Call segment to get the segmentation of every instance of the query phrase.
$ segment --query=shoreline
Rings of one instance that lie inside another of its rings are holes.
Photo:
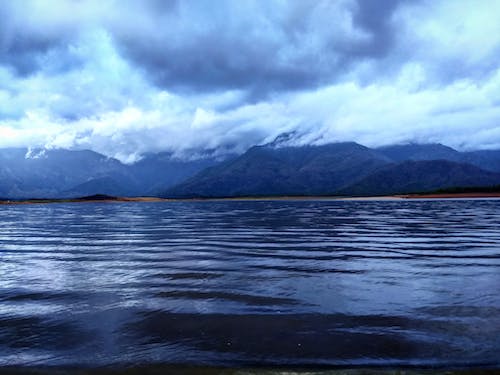
[[[167,199],[152,197],[109,197],[92,199],[91,197],[83,197],[81,198],[72,198],[36,199],[4,200],[6,199],[0,200],[0,205],[15,205],[38,204],[68,203],[115,203],[138,202],[152,202],[171,201]]]
[[[103,196],[99,195],[87,197],[71,198],[37,199],[30,199],[10,200],[6,199],[0,200],[0,205],[15,205],[38,204],[65,203],[118,203],[141,202],[149,203],[158,202],[201,202],[206,201],[210,202],[227,201],[375,201],[386,201],[442,199],[483,199],[500,198],[500,192],[489,193],[476,192],[478,193],[435,193],[407,194],[383,196],[364,196],[360,197],[336,196],[285,196],[241,197],[209,198],[171,198],[149,197],[123,197]]]
[[[101,368],[81,367],[35,366],[31,367],[13,366],[0,367],[0,374],[31,374],[35,375],[66,374],[85,375],[89,374],[116,375],[123,374],[127,375],[146,374],[157,375],[171,373],[189,375],[207,374],[212,375],[218,374],[223,375],[255,375],[259,374],[278,375],[298,375],[302,374],[313,375],[414,375],[480,375],[499,374],[500,369],[493,367],[444,368],[394,367],[363,367],[345,368],[289,367],[226,367],[191,365],[170,365],[152,364],[127,367],[107,367]]]
[[[492,193],[484,192],[485,193],[478,192],[476,193],[473,192],[469,193],[435,193],[413,194],[409,194],[405,195],[405,199],[420,199],[418,198],[427,199],[451,198],[500,198],[500,192],[490,192]]]
[[[146,374],[157,375],[171,373],[189,375],[207,374],[212,375],[218,374],[223,375],[255,375],[259,374],[278,375],[298,375],[302,374],[313,375],[418,375],[474,375],[499,374],[500,369],[496,367],[420,367],[413,366],[407,367],[369,367],[359,366],[343,368],[335,366],[330,368],[328,366],[322,367],[269,367],[265,366],[249,367],[227,367],[195,365],[157,364],[132,366],[102,367],[98,368],[74,366],[10,366],[0,367],[0,374],[31,374],[35,375],[66,374],[85,375],[89,374],[116,375],[123,374],[127,375]]]

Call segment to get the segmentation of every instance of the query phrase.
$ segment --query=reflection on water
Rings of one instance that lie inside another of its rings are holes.
[[[96,366],[135,363],[192,363],[212,365],[282,364],[313,365],[500,365],[500,200],[465,200],[461,201],[289,201],[61,204],[4,206],[0,212],[0,365],[85,365]]]

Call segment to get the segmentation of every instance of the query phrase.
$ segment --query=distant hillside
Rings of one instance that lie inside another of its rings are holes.
[[[395,145],[378,148],[377,151],[385,155],[395,162],[410,161],[433,160],[437,160],[462,161],[462,155],[457,151],[450,147],[439,144],[411,144],[399,145]]]
[[[320,195],[331,194],[344,187],[351,184],[390,163],[389,159],[380,153],[358,144],[352,142],[331,144],[320,146],[287,147],[257,146],[252,148],[239,157],[205,170],[177,186],[164,192],[161,196],[174,197],[221,197],[244,196],[285,195]]]
[[[91,179],[113,175],[119,184],[128,184],[126,167],[117,160],[108,158],[103,155],[90,151],[49,150],[39,149],[35,150],[19,149],[0,149],[0,196],[15,198],[48,197],[58,197],[62,192]]]
[[[481,150],[479,151],[475,151],[462,153],[463,156],[462,161],[475,165],[483,169],[492,171],[496,172],[500,172],[500,150]]]
[[[70,189],[62,192],[57,195],[61,198],[65,198],[84,197],[98,194],[102,195],[127,196],[134,195],[137,189],[136,185],[131,187],[130,183],[121,183],[112,177],[107,176],[105,177],[95,178],[77,185]]]
[[[500,150],[461,152],[440,144],[413,144],[389,146],[376,149],[371,149],[353,142],[334,143],[318,146],[292,146],[296,141],[293,133],[286,134],[266,145],[253,147],[243,154],[221,162],[215,149],[195,158],[182,159],[168,152],[146,154],[139,162],[129,165],[89,150],[74,151],[59,149],[26,149],[20,148],[0,149],[0,197],[16,199],[29,198],[69,198],[99,194],[118,196],[211,197],[299,195],[365,195],[416,192],[455,187],[491,186],[500,183],[497,179],[500,168]]]
[[[218,162],[212,158],[182,161],[166,153],[148,155],[136,164],[126,165],[117,160],[92,151],[84,150],[80,151],[59,149],[46,150],[42,149],[9,148],[0,150],[0,196],[4,198],[61,198],[100,194],[136,196],[152,194],[182,181],[210,165]]]
[[[204,169],[219,163],[220,161],[213,157],[208,156],[204,158],[192,160],[185,160],[178,158],[166,152],[156,153],[146,154],[144,158],[137,162],[129,166],[129,171],[139,188],[137,192],[143,195],[156,195],[170,187],[180,183]]]
[[[366,177],[360,181],[346,188],[339,191],[340,194],[347,195],[386,195],[402,193],[406,193],[423,192],[462,186],[472,187],[476,186],[478,187],[491,186],[500,184],[500,173],[496,173],[483,170],[473,165],[442,160],[431,160],[429,161],[408,161],[398,164],[388,166]]]
[[[408,144],[404,145],[395,145],[378,148],[376,150],[396,162],[409,161],[438,160],[445,160],[471,164],[483,169],[495,172],[500,172],[500,150],[484,150],[468,152],[459,152],[450,147],[440,144]]]
[[[379,195],[427,191],[445,188],[465,186],[488,186],[500,183],[500,174],[482,169],[476,165],[488,165],[490,169],[495,167],[495,162],[500,162],[500,156],[494,151],[480,151],[472,153],[461,153],[449,147],[438,144],[417,145],[413,144],[386,147],[374,150],[352,142],[314,146],[290,147],[275,147],[274,143],[264,146],[253,147],[244,154],[227,162],[205,170],[182,183],[162,193],[163,197],[219,197],[297,195]]]

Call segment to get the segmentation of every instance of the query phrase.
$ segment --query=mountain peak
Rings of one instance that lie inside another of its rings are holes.
[[[288,131],[290,132],[285,132],[280,134],[271,142],[264,145],[264,146],[277,148],[291,146],[299,137],[299,133],[296,131]]]

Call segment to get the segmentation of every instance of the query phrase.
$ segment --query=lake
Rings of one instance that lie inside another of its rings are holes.
[[[114,366],[146,364],[194,364],[210,366],[436,366],[500,366],[500,200],[467,200],[335,201],[214,201],[192,202],[38,204],[1,206],[0,220],[0,366]]]

